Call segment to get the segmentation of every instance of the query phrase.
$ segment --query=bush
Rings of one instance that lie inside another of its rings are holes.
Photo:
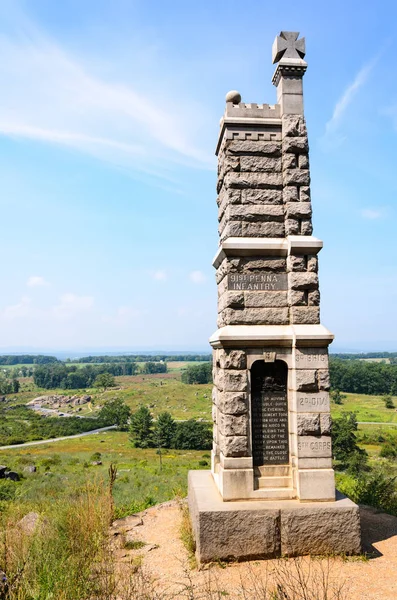
[[[380,457],[384,458],[393,459],[397,458],[397,449],[395,445],[394,445],[390,442],[386,442],[386,443],[382,445],[380,452]]]
[[[191,450],[210,449],[212,446],[212,434],[208,424],[191,419],[187,421],[177,423],[177,426],[173,441],[173,449]]]
[[[388,409],[394,409],[395,407],[392,397],[388,395],[387,395],[383,397],[383,399],[385,403],[385,407]]]
[[[7,479],[3,479],[5,480],[0,480],[0,501],[6,501],[15,500],[17,488],[16,483]]]

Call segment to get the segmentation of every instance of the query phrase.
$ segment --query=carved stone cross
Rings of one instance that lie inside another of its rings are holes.
[[[281,31],[274,41],[272,49],[272,57],[273,63],[279,62],[282,59],[303,59],[305,55],[305,37],[298,40],[299,32],[291,32]]]

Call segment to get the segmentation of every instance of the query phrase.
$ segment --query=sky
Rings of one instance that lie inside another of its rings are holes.
[[[305,108],[310,146],[314,235],[325,242],[320,256],[321,320],[335,335],[333,351],[397,350],[397,202],[397,41],[396,37],[397,3],[385,1],[283,2],[204,0],[199,2],[148,0],[0,0],[0,175],[1,239],[0,350],[42,349],[128,349],[209,350],[208,338],[216,329],[216,289],[212,259],[217,250],[216,159],[214,153],[227,91],[237,88],[245,102],[276,103],[276,91],[272,84],[271,45],[280,30],[299,31],[306,39],[308,69],[304,79]]]

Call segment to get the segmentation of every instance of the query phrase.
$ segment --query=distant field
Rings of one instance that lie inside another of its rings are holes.
[[[361,358],[357,360],[366,362],[370,362],[383,363],[389,364],[391,363],[390,358]]]
[[[331,412],[334,417],[338,417],[344,412],[352,412],[356,413],[358,421],[369,422],[397,423],[397,409],[387,409],[381,396],[374,396],[359,394],[343,393],[346,397],[343,401],[343,405],[337,405],[331,402]],[[397,408],[397,397],[393,397],[396,408]]]
[[[134,449],[129,441],[127,433],[110,431],[85,437],[23,449],[19,448],[0,452],[0,462],[25,476],[18,486],[18,493],[25,503],[34,502],[39,504],[68,494],[71,487],[84,484],[87,479],[106,483],[110,463],[117,464],[118,475],[114,490],[114,494],[118,516],[134,513],[148,506],[174,498],[175,496],[184,497],[187,492],[187,474],[190,469],[209,468],[210,454],[205,451],[184,451],[170,450],[162,453],[162,469],[155,449]],[[103,464],[99,466],[92,466],[93,454],[97,452],[101,454],[100,459]],[[25,473],[24,468],[29,465],[36,465],[37,473]]]

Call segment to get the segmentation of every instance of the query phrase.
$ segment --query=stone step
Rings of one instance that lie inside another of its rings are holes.
[[[259,489],[264,488],[283,488],[283,487],[287,488],[292,487],[292,478],[289,476],[274,476],[270,477],[266,476],[267,477],[259,477],[256,479],[257,485]]]
[[[263,466],[255,467],[255,475],[258,477],[286,476],[290,476],[291,472],[290,471],[290,465],[274,465],[272,466]]]
[[[291,487],[287,488],[284,487],[280,488],[264,488],[258,489],[253,491],[250,499],[276,500],[280,500],[293,499],[296,497],[296,491]]]

